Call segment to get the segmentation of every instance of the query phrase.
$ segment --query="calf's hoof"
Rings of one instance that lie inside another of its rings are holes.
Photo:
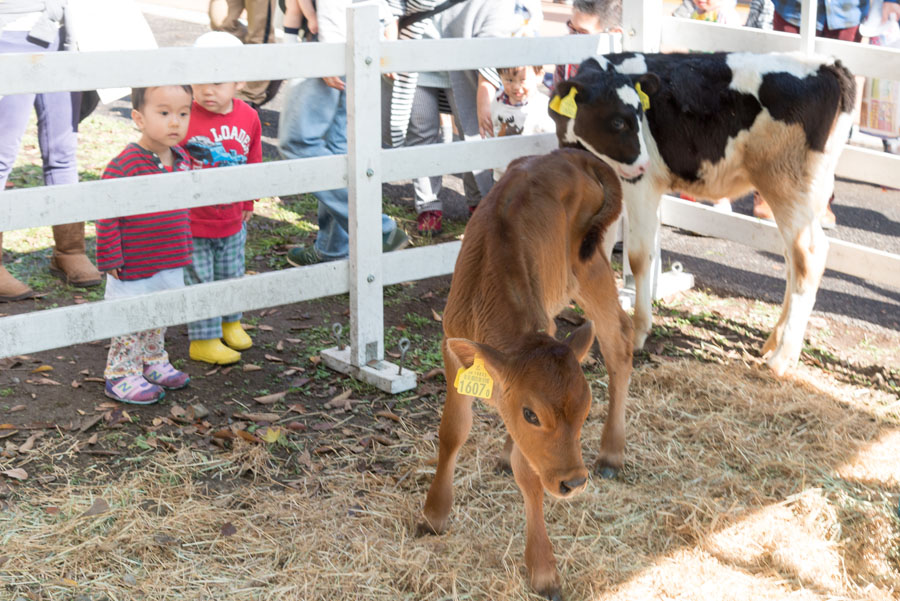
[[[420,521],[416,526],[415,534],[418,537],[433,535],[438,535],[443,533],[446,525],[444,522],[433,525],[427,518]]]
[[[602,459],[598,459],[594,466],[594,473],[604,479],[614,479],[619,473],[622,468],[620,465],[615,465],[607,460]]]
[[[561,588],[559,584],[553,584],[547,586],[542,589],[535,588],[535,590],[539,596],[550,601],[562,601],[563,597],[561,592]]]

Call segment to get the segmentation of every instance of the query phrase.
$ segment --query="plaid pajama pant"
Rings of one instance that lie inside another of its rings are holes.
[[[191,285],[241,277],[245,272],[245,258],[246,226],[242,226],[241,232],[224,238],[193,238],[193,263],[184,270],[184,281],[186,285]],[[222,336],[222,323],[240,321],[242,313],[228,315],[188,323],[189,340],[202,340],[217,339]]]

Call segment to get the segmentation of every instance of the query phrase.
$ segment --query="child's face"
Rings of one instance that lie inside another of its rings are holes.
[[[132,110],[132,117],[142,134],[142,145],[156,153],[176,145],[185,137],[188,129],[192,99],[190,94],[180,86],[162,86],[147,88],[144,105],[140,111]]]
[[[517,68],[515,71],[506,71],[500,76],[504,90],[508,97],[513,101],[518,102],[522,102],[535,87],[537,77],[533,68],[529,66]]]
[[[722,5],[722,0],[692,0],[697,9],[701,12],[705,12],[714,11],[720,8],[721,3]]]
[[[243,82],[228,82],[224,83],[198,84],[192,85],[195,100],[208,111],[219,114],[228,114],[232,109],[233,99],[235,95],[243,86]]]

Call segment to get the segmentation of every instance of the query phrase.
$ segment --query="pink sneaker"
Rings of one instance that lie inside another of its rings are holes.
[[[168,362],[164,363],[150,364],[144,367],[143,377],[149,382],[170,390],[174,390],[184,388],[190,383],[190,379],[189,375],[176,369]]]
[[[165,397],[165,392],[161,387],[149,382],[142,375],[133,375],[120,378],[106,379],[105,390],[106,396],[123,403],[142,405],[153,404]]]

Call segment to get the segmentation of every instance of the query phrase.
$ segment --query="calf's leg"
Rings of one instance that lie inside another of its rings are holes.
[[[813,190],[804,195],[792,204],[784,201],[771,203],[778,227],[784,241],[787,272],[786,293],[781,315],[775,329],[763,349],[767,364],[777,376],[781,376],[789,369],[796,365],[802,350],[804,333],[815,302],[816,295],[825,266],[828,249],[828,241],[819,223],[820,208],[825,206],[828,197],[812,199],[813,195],[822,196],[826,192]]]
[[[652,326],[652,308],[653,280],[652,265],[657,253],[656,242],[659,226],[658,209],[661,197],[642,181],[635,185],[623,184],[623,196],[627,213],[628,236],[626,240],[628,257],[635,281],[635,305],[633,319],[633,350],[641,350]]]
[[[459,394],[452,383],[455,375],[460,366],[458,362],[447,349],[444,343],[444,361],[447,383],[447,392],[439,430],[439,451],[438,462],[434,479],[428,491],[424,508],[424,521],[417,526],[417,534],[440,533],[444,531],[452,504],[453,497],[452,482],[455,465],[459,450],[468,437],[472,423],[472,397]]]
[[[515,444],[511,453],[511,463],[516,482],[519,487],[524,499],[526,518],[526,537],[525,560],[531,587],[539,594],[550,600],[561,601],[561,587],[551,543],[547,534],[543,511],[543,487],[538,476]]]
[[[625,426],[625,400],[632,370],[632,325],[619,303],[617,289],[611,267],[604,256],[595,255],[589,263],[577,266],[575,271],[579,286],[576,300],[594,324],[595,332],[609,375],[609,385],[608,390],[609,408],[602,435],[600,452],[595,468],[603,478],[612,478],[624,466]]]

